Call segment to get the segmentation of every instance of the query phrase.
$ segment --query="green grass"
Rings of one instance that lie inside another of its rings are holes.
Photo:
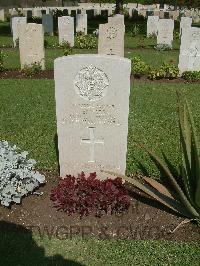
[[[150,265],[154,266],[159,265],[163,265],[198,266],[200,258],[200,249],[198,243],[192,243],[188,244],[184,243],[162,242],[156,241],[122,241],[115,241],[91,239],[84,239],[76,238],[60,240],[56,238],[52,238],[50,239],[46,237],[41,238],[36,235],[5,232],[7,233],[0,233],[0,238],[1,264],[7,266],[18,265],[22,266],[29,265],[47,266],[50,265],[59,266],[64,265],[79,266],[83,265],[87,266],[100,265],[128,265]]]
[[[160,155],[163,150],[171,162],[177,165],[179,161],[179,152],[178,127],[176,109],[176,95],[175,90],[177,89],[181,91],[186,95],[191,106],[198,131],[200,128],[200,111],[199,107],[200,91],[198,84],[171,84],[135,82],[131,88],[129,122],[128,152],[127,157],[127,173],[132,174],[142,170],[141,162],[150,175],[160,176],[159,174],[146,154],[134,145],[133,139],[146,143],[150,147],[156,150]],[[55,105],[54,96],[54,80],[0,80],[0,96],[1,100],[0,111],[0,119],[1,123],[0,132],[0,139],[5,139],[16,144],[24,150],[30,151],[33,158],[37,160],[39,168],[50,169],[56,169],[57,165],[56,152],[54,140],[56,132]]]

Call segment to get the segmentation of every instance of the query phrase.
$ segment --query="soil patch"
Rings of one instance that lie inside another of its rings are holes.
[[[101,239],[133,239],[137,240],[152,239],[179,241],[186,241],[188,242],[200,240],[200,228],[195,224],[190,223],[182,226],[173,233],[169,232],[173,229],[185,219],[183,217],[179,217],[175,214],[165,209],[156,202],[149,198],[145,198],[143,194],[136,191],[131,192],[131,206],[128,212],[122,215],[105,215],[100,218],[91,215],[82,219],[77,215],[68,216],[63,211],[58,211],[53,207],[53,203],[50,199],[51,190],[58,184],[59,179],[56,172],[45,172],[47,182],[44,186],[39,188],[36,192],[42,192],[42,196],[36,195],[30,195],[27,197],[23,198],[21,205],[14,204],[9,208],[0,206],[1,221],[23,226],[24,229],[43,235],[47,234],[50,236],[54,236],[62,239],[78,235],[82,237],[90,236],[94,236]]]

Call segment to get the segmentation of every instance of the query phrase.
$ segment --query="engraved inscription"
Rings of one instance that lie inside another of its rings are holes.
[[[106,32],[106,35],[108,39],[113,39],[117,37],[117,29],[113,27],[109,27]]]
[[[81,144],[89,144],[90,146],[90,160],[87,162],[91,163],[95,162],[95,145],[98,144],[104,145],[104,140],[96,140],[95,137],[95,132],[94,134],[95,128],[93,127],[89,127],[89,133],[90,137],[88,138],[82,138],[81,140]]]
[[[109,81],[107,75],[100,69],[94,66],[90,65],[81,69],[77,74],[75,78],[74,83],[75,90],[78,95],[85,100],[92,101],[96,101],[100,100],[106,95],[109,84]]]
[[[67,124],[67,123],[71,124],[78,123],[85,125],[97,125],[95,124],[104,125],[118,125],[120,124],[118,118],[117,120],[118,115],[117,115],[115,106],[113,105],[99,105],[95,106],[88,104],[73,104],[70,109],[73,110],[69,115],[65,116],[62,120],[62,124]]]

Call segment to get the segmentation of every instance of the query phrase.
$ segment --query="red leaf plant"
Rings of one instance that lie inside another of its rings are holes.
[[[96,178],[96,173],[91,173],[87,178],[84,173],[83,171],[76,179],[74,176],[68,175],[63,179],[61,179],[57,187],[51,191],[51,199],[54,203],[54,206],[59,210],[64,210],[69,216],[75,213],[80,214],[81,217],[86,216],[90,214],[95,214],[95,216],[100,217],[105,213],[108,214],[117,214],[125,212],[130,207],[130,202],[128,192],[122,185],[122,179],[118,177],[114,179],[107,178],[106,180],[100,180]]]

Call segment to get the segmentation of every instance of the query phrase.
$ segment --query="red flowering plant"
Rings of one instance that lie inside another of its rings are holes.
[[[101,217],[104,213],[109,214],[117,214],[125,212],[130,207],[130,202],[128,192],[122,185],[122,179],[118,177],[114,179],[107,178],[106,180],[101,180],[97,179],[96,173],[91,173],[87,178],[84,173],[83,171],[77,178],[68,174],[64,179],[61,179],[57,187],[52,190],[51,195],[51,199],[54,203],[54,206],[59,210],[64,210],[69,216],[75,213],[80,214],[81,217],[86,216],[90,214],[95,214],[95,216]]]

